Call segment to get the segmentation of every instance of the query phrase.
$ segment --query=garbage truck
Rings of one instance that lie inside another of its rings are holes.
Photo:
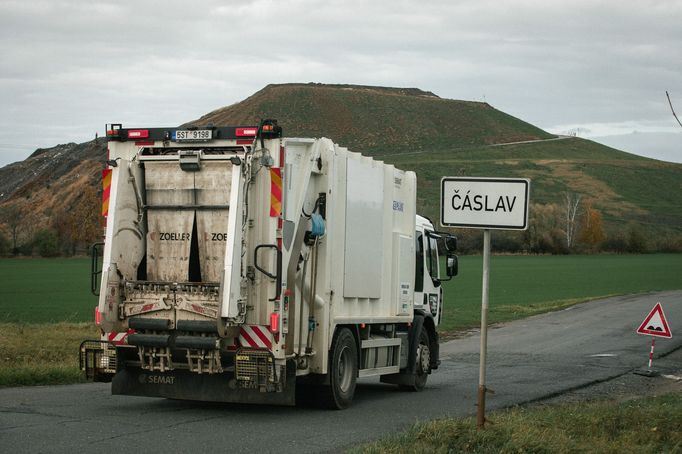
[[[349,407],[359,378],[374,376],[407,390],[418,391],[425,387],[428,375],[440,365],[438,327],[443,311],[443,283],[457,274],[456,238],[436,231],[431,221],[416,214],[416,174],[351,151],[325,138],[287,138],[276,120],[264,120],[255,126],[152,128],[123,128],[121,124],[107,125],[108,157],[103,176],[103,212],[106,221],[104,242],[93,247],[92,291],[99,296],[95,319],[103,337],[83,342],[80,349],[81,368],[92,381],[111,381],[112,394],[207,401],[293,405],[303,395],[333,409]]]

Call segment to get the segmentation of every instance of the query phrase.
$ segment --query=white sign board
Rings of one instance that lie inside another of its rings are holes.
[[[530,180],[526,179],[496,178],[468,177],[443,177],[441,181],[441,211],[440,221],[442,226],[447,227],[511,230],[527,230]]]

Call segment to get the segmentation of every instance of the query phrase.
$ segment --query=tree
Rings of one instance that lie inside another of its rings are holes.
[[[101,238],[102,230],[101,202],[95,188],[87,184],[82,190],[78,197],[61,213],[54,216],[52,220],[52,226],[58,235],[60,243],[65,251],[70,255],[74,255],[79,244],[89,244]]]
[[[673,105],[670,98],[669,94],[666,90],[666,94],[671,110],[673,115],[675,119],[682,128],[682,123],[677,116],[677,115],[674,110]]]
[[[6,235],[5,236],[4,232],[0,231],[0,256],[3,256],[8,254],[11,248],[10,242]]]
[[[93,186],[87,185],[83,191],[70,215],[70,219],[73,227],[72,230],[73,234],[72,239],[75,243],[82,243],[89,244],[101,238],[102,234],[102,224],[103,218],[101,212],[101,200],[96,190]]]
[[[563,232],[561,228],[562,220],[562,209],[556,204],[531,204],[529,215],[529,228],[523,233],[523,240],[528,250],[535,253],[551,253],[556,254],[567,252],[563,243]]]
[[[579,194],[573,194],[567,191],[564,194],[565,230],[566,247],[569,249],[572,247],[575,240],[575,232],[577,224],[577,219],[581,197]]]
[[[604,241],[605,235],[603,229],[601,213],[590,205],[588,205],[583,218],[582,227],[579,236],[579,240],[583,243],[593,248],[595,248]]]
[[[51,225],[52,229],[57,233],[59,243],[62,251],[70,255],[73,255],[75,251],[75,245],[72,240],[73,234],[71,230],[72,226],[72,222],[70,221],[68,213],[64,212],[59,212],[52,216]]]
[[[628,228],[627,241],[627,246],[628,252],[633,253],[642,253],[647,252],[647,242],[646,237],[641,227],[634,223],[630,223]]]
[[[43,257],[54,257],[59,255],[59,246],[57,233],[52,229],[43,229],[36,232],[33,241],[34,248],[37,248],[39,254]]]
[[[18,235],[23,222],[22,210],[16,203],[14,204],[8,204],[0,209],[0,221],[4,222],[8,226],[12,242],[12,253],[16,255],[18,251]]]

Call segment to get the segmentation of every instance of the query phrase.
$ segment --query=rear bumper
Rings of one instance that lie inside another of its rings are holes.
[[[246,389],[238,386],[234,373],[228,372],[217,374],[199,374],[185,370],[177,370],[162,372],[156,371],[152,372],[133,367],[121,367],[112,380],[112,394],[169,398],[173,399],[216,402],[281,405],[295,405],[295,394],[296,366],[294,360],[288,360],[286,364],[286,373],[281,391],[273,392],[262,392],[257,389]]]

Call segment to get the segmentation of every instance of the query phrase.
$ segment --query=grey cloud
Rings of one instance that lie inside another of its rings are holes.
[[[667,89],[682,96],[681,3],[676,1],[539,2],[530,0],[496,1],[318,1],[310,0],[198,1],[189,6],[183,1],[92,2],[73,0],[69,1],[2,1],[0,7],[0,94],[5,102],[0,109],[0,123],[13,128],[14,139],[0,130],[0,165],[6,163],[2,143],[14,144],[32,135],[38,146],[43,138],[29,132],[39,126],[65,126],[53,139],[60,142],[86,140],[107,121],[154,125],[178,124],[244,98],[269,83],[294,82],[352,83],[420,87],[448,98],[482,100],[541,127],[570,124],[659,121],[669,111],[663,93]]]

